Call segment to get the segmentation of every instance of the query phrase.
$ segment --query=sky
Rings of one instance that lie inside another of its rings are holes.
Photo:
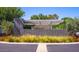
[[[26,20],[31,19],[29,18],[33,15],[37,15],[41,13],[45,15],[53,14],[51,15],[55,14],[59,15],[59,19],[63,18],[64,17],[79,17],[79,7],[22,7],[22,9],[25,13],[26,14],[22,17]]]

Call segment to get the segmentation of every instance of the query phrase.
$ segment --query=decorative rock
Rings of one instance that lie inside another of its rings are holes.
[[[76,32],[76,36],[79,36],[79,32]]]

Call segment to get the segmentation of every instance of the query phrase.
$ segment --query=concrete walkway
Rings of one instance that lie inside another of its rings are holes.
[[[46,44],[42,43],[39,43],[37,48],[36,52],[47,52],[47,49]]]

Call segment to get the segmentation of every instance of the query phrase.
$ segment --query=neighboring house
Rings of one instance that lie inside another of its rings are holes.
[[[52,25],[56,25],[62,23],[64,21],[62,20],[52,20],[54,19],[50,20],[27,20],[17,19],[18,18],[14,19],[14,33],[18,34],[16,33],[20,34],[19,33],[23,35],[23,34],[27,34],[40,35],[67,35],[67,31],[65,30],[59,30],[53,29]]]
[[[22,21],[23,23],[26,27],[26,29],[32,29],[32,30],[37,29],[48,30],[52,30],[52,25],[56,25],[64,21],[62,20],[53,20],[55,19],[49,20],[50,19],[46,20],[24,20]],[[30,28],[28,28],[28,27],[29,27]]]

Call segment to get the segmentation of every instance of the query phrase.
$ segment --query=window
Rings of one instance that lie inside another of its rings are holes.
[[[34,25],[24,25],[23,28],[26,29],[32,29],[32,26]]]

